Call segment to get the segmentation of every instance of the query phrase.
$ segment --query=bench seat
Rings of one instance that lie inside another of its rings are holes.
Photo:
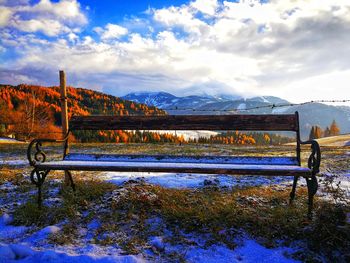
[[[68,154],[64,160],[60,161],[54,161],[42,163],[37,165],[38,169],[53,170],[69,170],[102,171],[127,171],[150,172],[174,172],[193,173],[216,174],[247,175],[282,176],[298,176],[311,177],[311,169],[299,166],[296,158],[292,157],[260,157],[238,156],[182,156],[160,155],[120,155],[86,154]]]

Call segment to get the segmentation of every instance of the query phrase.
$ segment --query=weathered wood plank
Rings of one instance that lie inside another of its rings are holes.
[[[185,173],[219,174],[242,175],[253,175],[276,176],[295,176],[295,175],[308,177],[312,175],[310,169],[297,166],[260,165],[248,165],[226,164],[194,163],[171,163],[149,162],[106,162],[74,161],[57,161],[55,162],[50,162],[39,164],[36,167],[43,170],[68,170],[91,171],[123,171],[127,172],[131,171],[138,172],[162,172]]]
[[[298,161],[296,157],[275,157],[265,156],[261,157],[247,156],[191,156],[169,155],[156,155],[118,154],[98,154],[76,153],[71,153],[65,157],[64,160],[69,161],[74,161],[109,162],[156,162],[165,163],[163,162],[172,163],[199,163],[222,164],[230,164],[253,165],[287,165],[296,166],[298,165]]]
[[[275,115],[272,114],[268,115],[222,115],[218,116],[214,115],[176,115],[154,116],[73,116],[70,122],[71,130],[156,130],[240,130],[263,131],[298,131],[298,126],[297,119],[295,114],[291,114]]]

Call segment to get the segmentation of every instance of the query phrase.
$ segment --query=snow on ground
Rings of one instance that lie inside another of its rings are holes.
[[[64,222],[38,229],[33,226],[12,226],[13,218],[4,212],[0,218],[0,262],[19,263],[50,262],[54,263],[71,262],[104,263],[117,262],[134,263],[148,262],[151,257],[150,262],[165,262],[151,251],[153,250],[145,248],[142,254],[136,255],[125,255],[123,251],[117,245],[109,246],[103,246],[91,244],[92,234],[100,227],[101,223],[98,219],[91,219],[85,230],[85,234],[77,240],[78,243],[74,245],[56,245],[48,243],[48,238],[52,235],[61,231]],[[183,244],[178,244],[168,243],[166,240],[174,234],[169,231],[165,231],[165,236],[160,236],[150,237],[150,243],[160,254],[165,253],[168,255],[174,253],[181,255],[188,262],[198,262],[202,263],[217,262],[297,262],[286,257],[286,255],[296,252],[292,249],[283,247],[271,249],[266,248],[260,245],[255,241],[246,236],[241,237],[236,248],[232,249],[223,244],[218,243],[210,246],[205,245],[207,240],[203,237],[197,234],[190,234],[186,238],[191,242]],[[215,181],[215,176],[211,175],[167,174],[151,174],[145,179],[152,179],[155,183],[159,183],[170,187],[193,187],[202,186],[206,183],[211,182],[223,185],[231,186],[238,183],[237,178],[235,179],[231,176],[218,176],[218,180]],[[127,173],[108,173],[105,176],[119,184],[127,180],[139,177],[141,173],[134,173],[134,177],[130,178],[126,176]],[[156,218],[156,220],[148,222],[153,226],[164,225],[160,218]],[[10,188],[10,183],[1,185],[5,190]],[[257,181],[263,184],[263,180],[268,180],[268,178],[262,178]],[[252,181],[256,181],[257,178],[251,177]]]
[[[35,250],[25,245],[17,244],[0,244],[0,262],[17,263],[37,263],[41,262],[62,263],[91,263],[133,263],[139,263],[146,262],[141,256],[127,255],[98,255],[99,249],[94,245],[87,246],[85,249],[85,253],[79,254],[73,254],[65,252],[61,252],[54,249],[49,249],[41,251]]]
[[[143,255],[122,255],[121,250],[115,247],[107,246],[103,247],[89,243],[85,240],[85,245],[79,246],[67,245],[69,246],[55,246],[47,244],[46,240],[49,235],[59,232],[61,229],[57,226],[48,226],[36,232],[30,234],[30,227],[16,226],[11,226],[12,218],[4,213],[0,219],[0,262],[16,262],[23,263],[46,262],[58,263],[67,262],[84,262],[88,263],[93,262],[106,263],[113,262],[134,263],[148,262]],[[175,252],[181,254],[189,262],[198,262],[202,263],[217,262],[297,262],[297,261],[286,258],[285,254],[290,254],[295,251],[293,249],[284,247],[269,249],[262,246],[247,237],[241,238],[238,247],[234,249],[230,249],[224,245],[215,244],[208,247],[204,245],[205,241],[202,237],[194,236],[189,236],[189,239],[193,245],[175,245],[165,242],[163,237],[156,236],[150,238],[150,244],[159,251],[167,254]],[[93,220],[89,227],[93,228],[97,227],[98,222]],[[13,238],[17,242],[11,243],[5,243]],[[153,252],[145,251],[145,254]],[[157,260],[152,261],[157,263]]]
[[[88,226],[87,234],[78,245],[59,246],[47,243],[49,235],[61,232],[61,225],[48,226],[42,229],[33,231],[33,227],[11,225],[13,218],[4,212],[0,218],[0,263],[5,262],[33,263],[38,262],[85,262],[90,263],[99,262],[103,263],[116,262],[147,262],[147,251],[142,255],[122,255],[123,251],[115,246],[101,246],[89,243],[91,237],[89,230],[99,228],[100,221],[92,219]],[[296,252],[291,248],[282,247],[271,249],[262,246],[248,237],[243,237],[236,249],[231,249],[224,245],[218,244],[207,246],[203,245],[197,236],[192,237],[193,245],[174,245],[166,242],[166,237],[157,236],[151,238],[150,243],[161,253],[168,253],[175,252],[183,255],[188,262],[198,262],[202,263],[217,262],[297,262],[285,256]],[[150,183],[172,188],[195,188],[213,184],[223,187],[269,185],[281,184],[290,185],[292,177],[235,176],[223,175],[192,174],[176,173],[148,173],[126,172],[105,172],[100,175],[106,180],[121,185],[128,180],[140,180]],[[350,170],[339,178],[342,187],[350,195]],[[5,163],[11,166],[27,164],[27,160],[17,160],[0,160],[0,165]],[[10,183],[5,183],[0,186],[0,191],[9,192],[14,186]],[[301,179],[301,185],[306,181]]]
[[[233,262],[278,262],[282,263],[293,262],[300,262],[291,259],[287,259],[284,255],[284,253],[291,253],[292,249],[283,248],[271,249],[266,248],[260,245],[253,240],[245,239],[243,246],[238,247],[234,250],[228,249],[227,247],[216,245],[211,246],[207,249],[199,248],[189,248],[186,254],[186,259],[190,262],[206,263]]]
[[[3,160],[0,159],[0,165],[15,166],[21,166],[28,165],[28,160],[19,159],[5,160],[7,159]]]
[[[272,177],[256,176],[237,176],[223,175],[201,174],[173,173],[158,173],[124,172],[108,172],[103,173],[102,178],[115,184],[120,185],[129,180],[141,180],[151,184],[159,185],[163,187],[176,188],[193,188],[202,187],[206,185],[214,184],[222,187],[245,186],[252,186],[287,183],[285,184],[291,183],[293,177],[277,176]]]
[[[121,255],[121,250],[113,247],[101,247],[96,245],[70,246],[52,246],[47,243],[47,238],[52,234],[58,233],[62,229],[57,226],[48,226],[31,234],[31,228],[23,226],[12,226],[12,217],[5,213],[0,218],[0,262],[8,263],[13,262],[25,263],[48,262],[56,263],[71,262],[99,262],[103,263],[114,262],[132,263],[145,262],[144,258],[140,255]]]

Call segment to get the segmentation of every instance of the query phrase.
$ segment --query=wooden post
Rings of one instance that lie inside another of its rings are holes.
[[[60,86],[61,100],[61,114],[62,130],[62,134],[63,138],[65,137],[68,132],[69,127],[68,126],[68,112],[67,99],[66,80],[65,72],[62,70],[59,71]],[[69,185],[70,183],[69,171],[65,171],[65,177],[64,179],[65,185]]]
[[[61,96],[61,105],[62,113],[61,111],[62,129],[63,136],[64,138],[67,133],[69,128],[68,125],[68,116],[67,99],[66,80],[65,74],[63,70],[59,71],[60,84]]]

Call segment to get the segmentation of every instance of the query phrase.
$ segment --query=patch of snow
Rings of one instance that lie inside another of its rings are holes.
[[[0,244],[0,262],[6,262],[6,260],[12,260],[16,259],[16,257],[15,253],[14,253],[9,245]]]
[[[27,165],[29,165],[28,160],[18,159],[16,160],[0,160],[0,165],[18,166]]]
[[[95,219],[93,219],[87,226],[89,230],[94,230],[98,229],[101,225],[101,222],[99,220]]]
[[[261,98],[263,102],[268,103],[270,103],[270,101],[269,101],[263,96],[259,97]]]
[[[12,250],[16,256],[17,259],[20,259],[35,255],[34,254],[34,251],[32,249],[25,245],[19,244],[11,244],[9,245]]]
[[[0,226],[2,225],[6,226],[11,224],[13,221],[13,217],[7,214],[8,213],[3,213],[1,217],[0,218]]]
[[[0,186],[0,190],[1,190],[6,192],[14,190],[19,187],[15,185],[10,182],[6,182],[1,185]]]
[[[210,182],[221,187],[248,186],[269,185],[284,182],[291,182],[291,177],[282,177],[274,176],[276,177],[253,176],[238,176],[222,175],[200,174],[172,173],[152,173],[130,172],[105,172],[102,177],[105,180],[120,185],[130,180],[141,180],[151,184],[159,185],[163,187],[174,188],[193,188],[202,187],[209,184],[205,182]]]
[[[103,255],[95,254],[92,250],[92,253],[76,254],[72,254],[65,252],[60,252],[57,250],[52,250],[36,251],[24,245],[12,245],[0,244],[0,262],[17,263],[35,263],[42,262],[61,263],[65,262],[74,263],[82,263],[80,262],[89,263],[141,263],[145,262],[142,256],[126,255]]]
[[[284,107],[282,107],[274,108],[272,111],[273,114],[280,114],[284,113],[289,110],[290,107],[288,106]]]
[[[282,247],[269,249],[248,238],[243,238],[241,245],[234,249],[230,249],[224,245],[220,244],[212,245],[208,247],[202,244],[202,240],[196,238],[190,239],[194,245],[187,245],[185,248],[184,245],[171,245],[167,243],[165,247],[165,253],[171,253],[175,252],[183,256],[186,260],[186,262],[197,263],[207,263],[246,262],[274,262],[289,263],[300,262],[295,260],[287,258],[284,254],[291,254],[295,252],[292,248]]]
[[[24,226],[10,226],[0,225],[0,240],[9,239],[14,239],[22,236],[27,232],[28,228]]]
[[[286,263],[299,262],[292,259],[286,258],[283,254],[288,249],[284,248],[269,249],[260,245],[253,240],[246,240],[243,245],[244,246],[239,247],[234,250],[228,249],[227,247],[218,245],[213,245],[206,249],[200,248],[192,248],[187,251],[186,256],[186,260],[190,262],[206,263],[223,262],[275,262]]]
[[[159,236],[155,236],[157,237],[152,237],[149,242],[150,244],[156,248],[161,251],[164,250],[165,246],[165,243],[163,241],[163,237]]]
[[[36,232],[29,237],[24,240],[24,242],[30,243],[39,242],[42,240],[43,240],[50,236],[49,235],[58,233],[61,229],[60,227],[54,225],[52,226],[48,226]]]
[[[246,104],[244,103],[242,103],[238,105],[237,110],[245,110],[246,108]]]
[[[296,157],[263,157],[241,156],[188,156],[166,155],[135,155],[103,154],[91,154],[71,153],[65,157],[64,161],[84,161],[93,162],[97,161],[116,162],[151,162],[174,163],[187,163],[220,164],[262,165],[291,165],[295,166],[299,164]]]
[[[336,188],[339,186],[340,190],[342,190],[347,198],[350,198],[350,174],[348,170],[346,173],[340,173],[334,178],[333,187]],[[323,184],[321,184],[321,186],[318,192],[318,194],[323,196],[323,198],[328,199],[330,198],[330,196],[323,188]],[[326,177],[329,176],[333,176],[332,174],[324,173],[322,178],[321,176],[319,180],[321,182],[323,181],[321,180],[326,180]]]

